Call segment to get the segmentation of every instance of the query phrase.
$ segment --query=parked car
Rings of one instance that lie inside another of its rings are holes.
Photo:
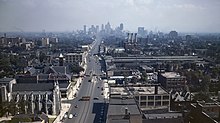
[[[73,118],[73,114],[70,113],[68,118],[71,119]]]
[[[68,119],[68,113],[67,111],[64,115],[65,120],[67,117]]]

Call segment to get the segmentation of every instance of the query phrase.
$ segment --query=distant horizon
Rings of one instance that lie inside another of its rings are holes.
[[[177,30],[172,30],[164,32],[161,31],[159,30],[156,32],[152,30],[148,30],[146,29],[148,31],[148,35],[150,31],[152,31],[154,34],[158,32],[162,32],[162,33],[167,34],[172,31],[177,31],[179,35],[180,34],[220,34],[220,32],[180,32]],[[7,33],[5,34],[10,33],[43,33],[43,29],[42,31],[4,31],[6,32],[0,31],[1,34]],[[78,31],[82,31],[82,28],[81,30],[79,29],[75,30],[69,31],[65,30],[67,31],[49,31],[45,30],[45,33],[72,33]],[[138,31],[123,30],[125,32],[137,33]]]
[[[214,33],[220,33],[220,0],[209,0],[211,1],[203,0],[154,0],[98,0],[50,0],[0,0],[0,32],[24,31],[25,32],[40,32],[45,29],[48,32],[70,32],[79,29],[83,29],[83,25],[101,25],[110,22],[113,28],[120,25],[118,24],[123,23],[125,29],[133,32],[137,31],[137,27],[144,27],[148,30],[159,30],[162,32],[168,32],[171,30],[175,30],[179,32]]]
[[[83,24],[85,25],[80,26],[82,27],[78,29],[67,30],[63,30],[57,31],[59,30],[48,31],[45,29],[44,29],[37,31],[32,31],[34,30],[27,31],[20,28],[16,29],[18,30],[10,31],[5,31],[5,32],[0,30],[0,33],[18,32],[24,33],[22,32],[31,33],[42,33],[44,31],[48,33],[52,33],[51,32],[55,33],[70,32],[82,31],[83,30],[83,26],[86,25],[87,29],[87,33],[88,32],[88,28],[91,28],[91,25],[95,25],[94,26],[98,25],[99,27],[99,29],[100,29],[102,24],[93,24],[89,25]],[[220,33],[220,30],[219,32],[205,31],[207,32],[203,31],[193,32],[188,31],[190,32],[184,31],[179,31],[174,29],[170,30],[162,31],[159,29],[161,28],[148,29],[147,28],[143,26],[138,26],[140,27],[144,27],[144,29],[148,31],[148,34],[151,30],[154,34],[155,33],[155,29],[157,30],[156,32],[169,33],[171,31],[177,31],[179,33],[186,33],[201,34],[216,34]],[[136,27],[136,30],[130,30],[125,27],[127,26],[122,23],[125,29],[123,29],[123,31],[128,32],[138,32],[138,27]],[[114,26],[111,25],[111,27],[113,30],[121,24],[119,23],[118,25]],[[106,22],[107,23],[103,23],[104,25],[108,23]],[[112,23],[110,22],[109,22],[110,24]],[[100,31],[102,30],[100,30],[98,30]]]

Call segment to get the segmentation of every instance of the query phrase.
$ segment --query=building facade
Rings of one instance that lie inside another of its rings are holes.
[[[0,102],[4,102],[10,100],[11,97],[10,94],[12,91],[13,84],[16,84],[16,80],[13,78],[4,78],[0,79]]]
[[[79,52],[81,53],[67,53],[65,56],[66,63],[79,63],[79,65],[83,65],[83,64],[85,61],[85,53],[83,52]]]
[[[169,93],[162,89],[159,85],[155,85],[155,86],[136,87],[134,87],[134,96],[136,100],[142,111],[151,112],[149,111],[154,110],[169,111],[170,109],[170,97]]]
[[[57,82],[53,83],[43,83],[35,84],[37,83],[25,84],[15,84],[13,87],[12,96],[12,100],[10,101],[14,101],[16,105],[17,110],[16,114],[40,114],[43,112],[46,114],[53,115],[57,115],[60,113],[61,107],[61,96],[59,86]]]
[[[127,95],[131,95],[135,100],[138,105],[143,112],[149,112],[157,110],[160,112],[166,112],[170,110],[170,94],[158,85],[130,85],[126,87],[119,86],[121,87],[111,87],[110,96],[113,95],[121,95],[122,98]]]
[[[166,72],[164,73],[159,73],[158,76],[158,81],[163,87],[169,91],[171,90],[180,91],[184,90],[186,85],[186,77],[184,76],[179,75],[178,73],[172,72]]]

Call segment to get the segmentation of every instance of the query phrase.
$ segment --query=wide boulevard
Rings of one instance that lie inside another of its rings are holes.
[[[87,63],[87,68],[85,72],[85,76],[84,76],[80,85],[77,90],[78,90],[76,94],[76,98],[71,101],[71,106],[68,112],[68,117],[70,115],[69,114],[73,114],[73,118],[68,118],[64,119],[64,122],[67,123],[101,123],[105,122],[106,116],[106,102],[105,104],[106,99],[104,98],[103,91],[103,83],[100,77],[103,74],[99,57],[99,56],[95,55],[98,54],[99,46],[101,42],[100,40],[96,39],[91,45],[91,50],[89,51],[86,59]],[[89,100],[85,101],[79,100],[84,96],[89,96],[90,98]]]

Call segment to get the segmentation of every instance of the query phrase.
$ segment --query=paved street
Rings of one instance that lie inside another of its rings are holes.
[[[83,79],[77,93],[77,97],[71,101],[71,106],[69,110],[68,115],[69,117],[69,114],[74,114],[73,118],[68,118],[64,119],[64,123],[89,123],[93,122],[96,123],[100,123],[105,122],[106,107],[105,103],[106,99],[104,98],[103,87],[104,84],[100,78],[99,74],[100,75],[102,74],[101,67],[98,56],[93,54],[98,54],[98,45],[100,44],[100,40],[96,40],[92,45],[92,49],[90,50],[88,55],[87,58],[87,68],[85,74],[86,75]],[[84,96],[90,96],[90,100],[88,101],[80,101],[80,99]]]

